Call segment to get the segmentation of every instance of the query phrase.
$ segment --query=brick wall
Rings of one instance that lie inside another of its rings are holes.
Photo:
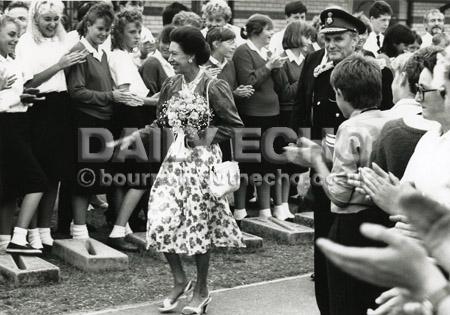
[[[234,6],[234,24],[240,27],[244,25],[247,18],[252,14],[257,12],[259,13],[268,14],[274,20],[275,28],[277,31],[285,26],[284,13],[284,5],[292,0],[261,0],[257,1],[249,0],[236,0]],[[161,13],[164,7],[168,5],[170,1],[160,1],[147,1],[145,11],[144,23],[153,33],[159,33],[162,27],[162,20]],[[305,0],[304,2],[308,9],[308,19],[310,19],[315,15],[316,15],[332,3],[332,4],[341,6],[348,10],[352,9],[353,0]],[[187,0],[177,0],[190,8],[191,6],[191,1]]]
[[[285,26],[284,13],[284,5],[291,0],[235,0],[234,9],[234,24],[241,27],[245,24],[246,19],[252,14],[257,12],[270,15],[274,21],[275,30],[279,30]],[[163,0],[146,1],[145,15],[144,20],[145,25],[154,33],[158,34],[162,27],[162,19],[161,14],[164,7],[168,5],[171,1]],[[307,19],[311,20],[313,16],[318,14],[324,9],[330,5],[338,5],[350,11],[353,11],[353,0],[303,0],[308,9]],[[441,0],[430,0],[430,2],[414,3],[413,22],[413,28],[420,33],[424,33],[423,20],[423,16],[426,11],[433,8],[438,8],[444,4]],[[407,17],[407,0],[396,0],[399,1],[397,16],[401,21],[405,21]],[[446,18],[447,31],[450,32],[450,16],[448,11]],[[190,8],[191,4],[191,0],[177,0]]]

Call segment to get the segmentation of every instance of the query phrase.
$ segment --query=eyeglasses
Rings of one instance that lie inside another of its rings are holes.
[[[417,92],[420,96],[420,99],[423,100],[424,100],[425,97],[425,93],[430,92],[438,91],[438,89],[427,89],[421,84],[416,83]]]

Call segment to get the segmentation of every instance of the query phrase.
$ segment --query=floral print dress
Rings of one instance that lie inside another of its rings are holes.
[[[153,247],[160,252],[192,255],[205,253],[213,247],[245,247],[241,233],[231,213],[227,199],[214,197],[209,190],[209,179],[211,168],[214,164],[222,162],[222,153],[217,142],[223,140],[233,127],[243,127],[232,99],[232,94],[226,82],[219,80],[215,80],[210,84],[209,91],[210,106],[214,113],[216,122],[219,126],[216,138],[211,145],[187,148],[187,158],[181,161],[175,161],[166,157],[162,164],[150,193],[147,229],[147,245]],[[167,80],[162,89],[157,110],[159,116],[161,105],[182,89],[182,76],[178,75]],[[210,78],[205,74],[200,74],[203,76],[195,88],[195,93],[205,95],[207,83]]]

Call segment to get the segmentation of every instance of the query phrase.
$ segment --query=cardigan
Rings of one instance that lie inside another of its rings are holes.
[[[86,62],[73,65],[68,71],[67,82],[69,94],[73,102],[76,109],[86,114],[102,120],[107,120],[111,119],[113,111],[113,96],[112,92],[114,84],[110,72],[106,53],[103,53],[102,58],[100,63],[91,53],[86,56]],[[85,50],[85,46],[80,42],[73,47],[71,51]]]
[[[243,128],[243,123],[237,111],[229,85],[224,81],[219,79],[215,79],[204,73],[195,89],[195,92],[206,98],[206,90],[208,89],[209,103],[211,109],[213,113],[213,118],[209,128],[218,128],[210,144],[216,144],[227,140],[234,136],[234,128]],[[151,125],[147,125],[145,129],[140,130],[139,133],[145,138],[151,134],[153,128],[166,128],[169,126],[161,124],[162,105],[178,94],[182,88],[183,75],[179,74],[169,78],[164,82],[160,93],[160,97],[156,109],[157,119]],[[203,140],[210,134],[199,133],[200,138]],[[210,81],[209,89],[207,87]]]
[[[237,85],[252,85],[255,91],[252,97],[237,99],[237,106],[240,113],[249,116],[255,116],[259,117],[279,115],[280,111],[278,96],[275,90],[275,81],[280,81],[280,69],[269,70],[266,66],[266,61],[255,51],[250,48],[246,43],[237,48],[234,54],[233,60],[236,71]]]
[[[234,62],[228,61],[222,70],[220,74],[218,74],[217,78],[226,81],[229,85],[232,91],[233,91],[237,88],[236,71],[234,66]],[[205,66],[209,66],[212,68],[218,68],[218,66],[213,63],[209,60],[203,65]]]
[[[149,90],[148,96],[150,96],[160,92],[163,83],[168,77],[161,63],[157,57],[149,56],[143,65],[139,68],[139,72],[146,86]]]
[[[402,118],[387,122],[383,128],[374,149],[373,156],[373,161],[379,165],[383,169],[392,173],[398,178],[402,178],[407,165],[414,151],[416,146],[420,139],[427,131],[407,126]]]
[[[292,111],[298,87],[298,82],[304,63],[303,61],[299,66],[295,61],[291,61],[287,60],[284,64],[282,68],[281,75],[282,81],[280,85],[278,96],[279,96],[280,106],[280,110],[287,111]],[[280,56],[285,57],[287,53],[284,53]]]

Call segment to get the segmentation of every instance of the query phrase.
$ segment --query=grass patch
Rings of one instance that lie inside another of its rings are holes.
[[[10,288],[5,285],[0,284],[0,314],[58,314],[70,312],[99,310],[119,305],[138,303],[162,300],[172,284],[172,278],[167,264],[155,259],[148,254],[128,254],[130,265],[129,270],[112,272],[88,273],[74,268],[55,257],[45,259],[61,268],[61,281],[57,284],[36,287]],[[265,239],[263,248],[249,253],[222,250],[215,252],[211,255],[211,262],[209,282],[211,290],[226,288],[268,280],[303,274],[312,271],[313,265],[313,252],[312,245],[284,245]],[[108,234],[108,229],[100,224],[98,230],[90,236],[103,241]],[[194,278],[196,274],[193,259],[186,259],[185,268],[189,278]],[[97,210],[89,216],[98,216]],[[99,223],[99,218],[93,218]]]

